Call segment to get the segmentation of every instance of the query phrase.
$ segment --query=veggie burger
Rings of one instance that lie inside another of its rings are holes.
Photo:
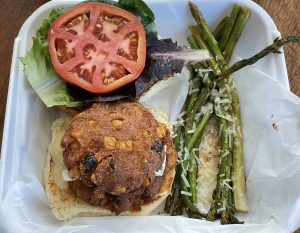
[[[48,155],[44,175],[44,181],[49,203],[56,218],[63,220],[78,216],[95,216],[120,214],[125,215],[145,215],[151,213],[169,194],[175,174],[177,154],[173,147],[172,139],[165,118],[158,112],[151,113],[143,106],[136,102],[122,101],[107,103],[95,103],[87,110],[77,115],[73,119],[67,118],[61,118],[55,121],[52,127],[53,136]]]
[[[83,108],[73,117],[60,118],[53,123],[52,130],[52,140],[48,153],[44,175],[44,182],[49,203],[56,218],[63,220],[78,216],[125,215],[145,215],[151,213],[169,195],[174,178],[177,154],[173,146],[172,139],[166,118],[159,112],[147,109],[142,105],[133,100],[124,99],[110,102],[95,102]],[[145,66],[146,60],[146,33],[140,19],[133,14],[118,7],[98,2],[85,2],[69,9],[55,19],[49,28],[47,36],[51,64],[59,76],[68,83],[90,93],[97,94],[105,94],[110,93],[138,78]]]

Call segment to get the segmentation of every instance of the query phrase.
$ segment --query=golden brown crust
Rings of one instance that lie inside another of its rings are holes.
[[[61,144],[64,151],[64,162],[69,171],[76,171],[76,177],[80,178],[70,183],[70,187],[73,192],[81,198],[93,205],[108,206],[117,214],[129,209],[138,208],[144,197],[153,197],[158,191],[162,182],[161,178],[155,176],[155,174],[161,167],[165,158],[166,148],[172,146],[172,140],[165,124],[160,124],[148,110],[142,105],[133,101],[120,101],[108,103],[95,103],[87,110],[75,116],[65,133],[62,139]]]
[[[79,198],[69,189],[61,189],[55,184],[54,177],[53,161],[52,161],[50,153],[47,156],[46,165],[44,171],[44,183],[49,204],[54,215],[57,219],[61,220],[65,220],[70,219],[74,217],[87,216],[111,216],[116,215],[109,210],[102,207],[90,205],[83,200]],[[163,183],[159,190],[158,194],[151,198],[144,200],[140,210],[133,210],[124,212],[119,215],[148,215],[152,213],[165,199],[169,195],[175,175],[175,169],[177,157],[177,153],[171,146],[167,151],[167,161],[165,171],[163,177]]]
[[[73,117],[80,113],[81,111],[82,113],[82,109],[80,108],[73,108],[67,107],[63,105],[57,105],[59,106],[54,106],[58,109],[64,112]]]
[[[141,114],[140,119],[144,125],[145,118],[154,125],[153,129],[148,132],[147,137],[154,139],[147,145],[148,151],[151,143],[160,141],[161,145],[166,145],[166,153],[154,153],[159,154],[159,162],[156,167],[152,167],[152,172],[156,171],[162,166],[162,160],[166,159],[166,166],[162,177],[156,176],[149,179],[143,179],[142,186],[137,189],[132,191],[134,193],[133,197],[134,201],[127,206],[130,195],[126,193],[119,195],[119,200],[112,198],[111,194],[109,194],[106,202],[100,199],[90,199],[95,194],[102,196],[103,192],[100,186],[96,186],[89,180],[84,181],[85,188],[91,186],[91,195],[87,192],[74,194],[70,188],[73,187],[65,182],[67,189],[61,189],[55,182],[53,168],[54,164],[49,154],[47,161],[47,165],[45,169],[45,182],[48,199],[54,215],[59,219],[68,219],[77,216],[91,216],[114,215],[115,213],[123,215],[146,215],[151,213],[167,196],[170,192],[172,184],[174,179],[177,154],[173,147],[173,143],[170,133],[165,124],[158,123],[153,117],[152,113],[161,121],[166,123],[161,113],[151,110],[152,114],[144,109],[144,107],[137,103],[134,104],[130,103],[129,107],[134,106],[140,110],[135,109],[133,113],[139,115]],[[91,120],[82,113],[75,117],[75,120],[80,121],[83,119],[87,122]],[[120,122],[116,122],[112,123],[110,118],[109,123],[120,130]],[[123,199],[126,207],[118,207]],[[135,126],[137,119],[133,117],[134,121],[129,123]],[[112,208],[112,204],[117,200],[116,208]],[[55,128],[59,128],[61,123],[57,122]],[[58,158],[62,158],[62,153],[60,149]],[[67,126],[58,132],[65,132]],[[113,136],[120,140],[117,134]],[[85,198],[78,198],[82,195],[85,195]],[[82,185],[76,188],[82,189]],[[113,133],[107,129],[106,132]],[[143,146],[139,145],[142,151]],[[132,132],[141,132],[132,130]],[[128,110],[124,111],[128,114]],[[146,118],[150,116],[150,120]],[[140,131],[143,127],[139,127]],[[82,128],[86,130],[87,127]],[[114,214],[111,210],[115,211]],[[132,113],[129,115],[132,117]],[[52,158],[57,158],[56,156]]]

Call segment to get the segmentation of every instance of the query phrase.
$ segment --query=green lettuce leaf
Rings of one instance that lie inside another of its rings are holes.
[[[144,1],[140,0],[119,0],[118,4],[124,7],[124,8],[129,7],[127,8],[132,8],[138,10],[146,15],[153,20],[155,20],[155,18],[154,14],[150,8],[147,5]]]
[[[41,26],[40,27],[37,31],[36,34],[36,38],[40,40],[43,43],[47,43],[48,33],[50,27],[54,20],[66,11],[69,8],[56,8],[58,9],[53,9],[50,13],[48,18],[43,21]]]
[[[66,88],[66,83],[57,73],[52,65],[49,52],[47,39],[50,26],[55,19],[67,10],[67,8],[58,8],[51,11],[48,18],[43,21],[41,27],[37,30],[36,35],[33,39],[33,44],[31,49],[25,56],[20,58],[24,68],[24,72],[30,84],[35,91],[47,107],[50,107],[58,105],[63,105],[75,107],[81,105],[81,102],[75,101],[69,94]]]
[[[66,84],[64,80],[57,74],[53,67],[51,68],[47,67],[49,66],[47,59],[49,58],[44,54],[44,46],[39,38],[34,37],[32,49],[27,53],[25,57],[19,58],[23,64],[24,68],[24,72],[27,77],[30,84],[35,91],[47,107],[51,107],[57,105],[68,105],[76,106],[80,105],[80,102],[75,101],[69,94],[66,89]]]
[[[155,20],[155,16],[153,12],[152,11],[143,0],[119,0],[118,3],[119,7],[131,12],[139,18],[144,28],[147,35],[151,33],[153,33],[157,36],[157,32],[154,20]]]

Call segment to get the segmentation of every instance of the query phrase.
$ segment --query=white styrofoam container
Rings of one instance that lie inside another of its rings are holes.
[[[9,189],[20,176],[24,175],[28,171],[36,170],[36,167],[44,167],[45,156],[50,140],[51,133],[50,128],[53,121],[58,115],[56,109],[47,109],[40,100],[29,85],[23,72],[23,68],[18,58],[25,55],[26,51],[30,50],[32,45],[32,38],[35,34],[36,30],[40,27],[42,20],[47,17],[51,9],[63,6],[72,6],[80,1],[60,1],[56,0],[47,3],[35,11],[26,21],[23,25],[14,44],[7,103],[2,145],[0,171],[0,203]],[[253,2],[249,0],[193,0],[200,8],[211,27],[214,27],[219,20],[226,14],[228,15],[234,2],[237,2],[252,9],[252,15],[238,44],[234,53],[240,57],[244,58],[252,55],[272,42],[279,34],[275,25],[271,18],[263,9]],[[188,26],[194,23],[188,8],[187,1],[173,0],[149,0],[147,3],[155,13],[156,19],[157,29],[161,37],[176,40],[181,44],[186,44],[186,37],[188,33]],[[277,80],[288,89],[289,87],[285,62],[284,55],[269,56],[258,62],[254,66]],[[32,167],[22,167],[22,161],[29,158],[34,158],[32,162]],[[42,175],[40,172],[37,177],[42,181]]]

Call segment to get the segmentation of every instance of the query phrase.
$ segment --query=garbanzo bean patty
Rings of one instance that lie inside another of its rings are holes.
[[[166,125],[158,122],[149,111],[140,104],[132,101],[121,101],[110,103],[95,103],[87,110],[77,115],[70,124],[63,137],[61,143],[63,150],[63,156],[65,165],[69,172],[69,176],[74,180],[69,182],[69,187],[76,195],[90,204],[100,206],[111,210],[117,214],[127,210],[139,210],[141,205],[151,200],[158,192],[161,187],[166,171],[162,171],[165,165],[165,170],[174,169],[175,165],[173,162],[168,165],[168,160],[176,161],[176,154],[173,149],[172,140]]]

